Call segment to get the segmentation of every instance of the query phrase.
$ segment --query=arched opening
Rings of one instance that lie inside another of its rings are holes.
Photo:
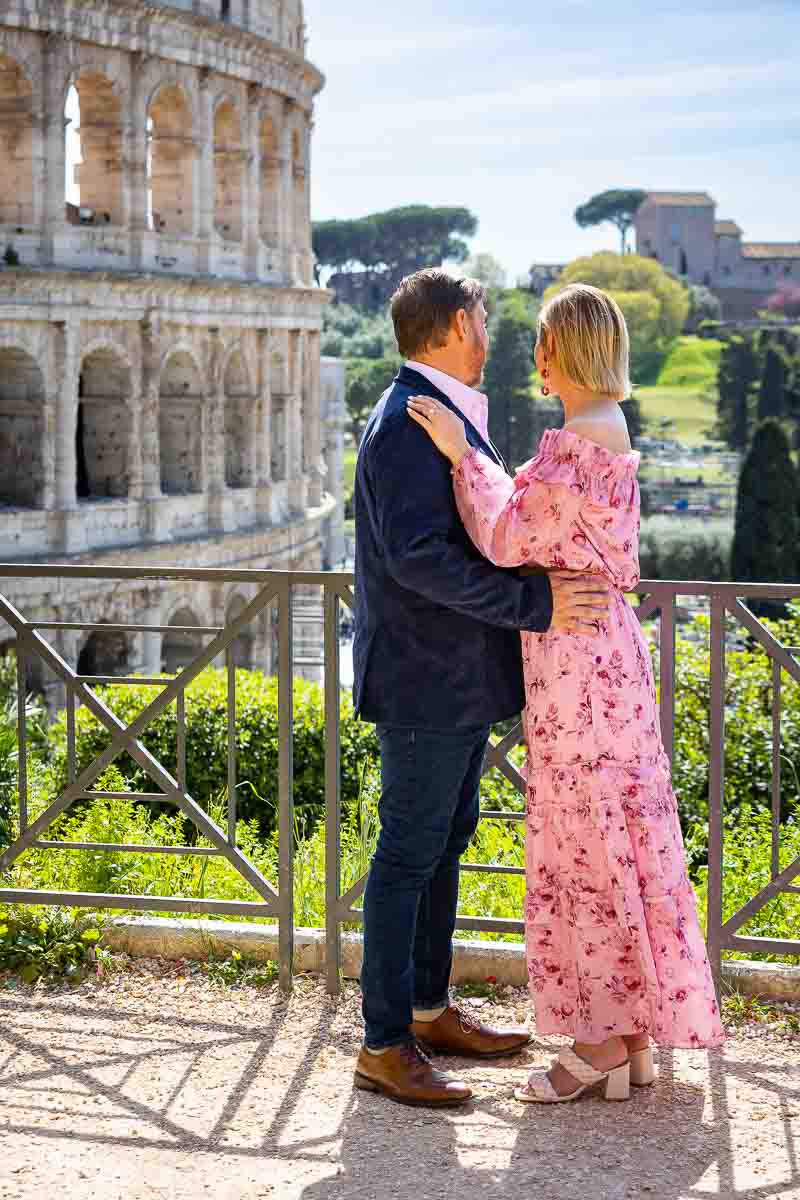
[[[0,352],[0,504],[15,507],[40,508],[44,501],[44,460],[43,456],[45,392],[43,376],[35,360],[22,350],[3,348]]]
[[[684,276],[688,275],[688,261],[687,256],[684,250],[681,250],[680,257],[680,274]]]
[[[192,628],[198,626],[199,622],[192,611],[187,607],[176,612],[169,622],[169,627],[162,637],[162,670],[167,674],[174,675],[189,665],[202,649],[203,645],[202,635],[192,632]]]
[[[293,220],[294,242],[295,248],[303,250],[306,246],[309,221],[307,207],[306,167],[301,135],[296,129],[292,135],[293,191]]]
[[[195,149],[192,137],[192,117],[190,107],[182,88],[171,83],[161,88],[151,104],[147,121],[147,202],[148,226],[152,231],[178,235],[191,235],[193,231],[194,157]]]
[[[78,416],[76,435],[77,493],[80,499],[103,498],[121,498],[128,496],[128,450],[131,427],[130,399],[131,391],[130,370],[111,350],[98,350],[84,360],[80,378]]]
[[[201,490],[201,452],[203,391],[199,373],[191,356],[184,352],[176,352],[167,361],[161,374],[159,426],[161,477],[161,489],[166,494],[196,493]]]
[[[120,632],[92,631],[79,654],[77,666],[77,674],[87,676],[113,676],[117,677],[126,675],[129,669],[129,645],[125,634]]]
[[[109,80],[100,74],[88,74],[79,78],[69,92],[65,108],[67,177],[66,195],[68,215],[72,223],[90,225],[120,225],[123,221],[123,131],[121,105]],[[68,179],[72,165],[72,180]]]
[[[239,669],[253,670],[254,660],[254,638],[252,626],[248,625],[244,627],[231,645],[231,649],[234,666]],[[231,601],[227,610],[226,625],[230,625],[239,616],[246,606],[246,602],[240,597],[234,597]]]
[[[279,141],[273,118],[266,117],[262,121],[260,135],[261,193],[260,220],[260,238],[266,245],[277,246],[279,241],[279,212],[280,178]]]
[[[242,216],[244,163],[239,116],[233,104],[226,100],[219,105],[216,112],[214,126],[215,194],[215,228],[222,237],[231,241],[241,241],[243,232],[243,220]]]
[[[0,224],[21,230],[33,224],[33,141],[32,86],[17,63],[4,55],[0,55]]]
[[[240,351],[236,351],[229,358],[224,377],[225,417],[225,478],[227,486],[231,489],[252,486],[250,421],[251,409],[254,400],[251,394],[247,370],[243,356]]]

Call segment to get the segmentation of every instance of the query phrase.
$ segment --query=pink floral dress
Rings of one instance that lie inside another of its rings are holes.
[[[545,432],[538,454],[511,479],[487,457],[473,449],[453,472],[457,506],[472,540],[485,557],[504,567],[532,564],[602,574],[614,587],[611,617],[599,637],[522,633],[526,700],[524,723],[529,754],[527,769],[526,922],[528,971],[539,1031],[597,1044],[615,1034],[649,1033],[660,1044],[677,1047],[717,1046],[724,1035],[685,857],[668,762],[662,743],[650,655],[638,621],[624,594],[638,583],[639,490],[637,481],[638,453],[615,454],[567,430]]]

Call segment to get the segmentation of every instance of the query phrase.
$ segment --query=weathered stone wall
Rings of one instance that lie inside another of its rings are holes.
[[[305,59],[301,7],[287,1],[260,9],[259,28],[272,29],[277,41],[243,28],[245,7],[239,21],[214,19],[213,7],[142,4],[136,0],[100,0],[75,7],[47,0],[12,0],[0,10],[0,235],[25,264],[140,270],[178,274],[204,273],[285,283],[312,283],[309,189],[313,99],[323,79]],[[68,140],[81,156],[73,171],[80,204],[65,210],[64,182]]]
[[[14,250],[0,273],[0,559],[151,565],[319,569],[327,519],[336,504],[324,487],[319,346],[322,311],[328,295],[312,285],[309,198],[311,110],[323,78],[306,60],[302,7],[297,0],[187,0],[179,4],[108,0],[66,5],[52,0],[11,0],[0,10],[0,247]],[[178,666],[199,642],[192,629],[220,625],[252,597],[252,588],[0,579],[0,589],[32,619],[169,625],[168,634],[69,630],[55,637],[68,662],[89,674]],[[237,641],[237,662],[271,668],[274,632],[268,614]],[[67,207],[64,187],[67,137],[80,153],[76,172],[81,204]]]

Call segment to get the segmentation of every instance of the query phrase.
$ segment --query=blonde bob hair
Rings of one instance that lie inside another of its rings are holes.
[[[613,298],[601,290],[587,284],[575,283],[566,287],[545,304],[539,315],[537,338],[564,374],[580,387],[599,394],[624,399],[630,395],[629,358],[630,352],[628,331],[623,313]]]

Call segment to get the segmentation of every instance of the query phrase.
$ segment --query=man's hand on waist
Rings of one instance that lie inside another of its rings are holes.
[[[547,573],[551,584],[553,599],[553,614],[549,632],[588,636],[596,636],[600,630],[600,625],[608,620],[613,588],[602,576],[568,571],[544,572],[542,567],[533,565],[521,568],[519,574],[524,577]]]

